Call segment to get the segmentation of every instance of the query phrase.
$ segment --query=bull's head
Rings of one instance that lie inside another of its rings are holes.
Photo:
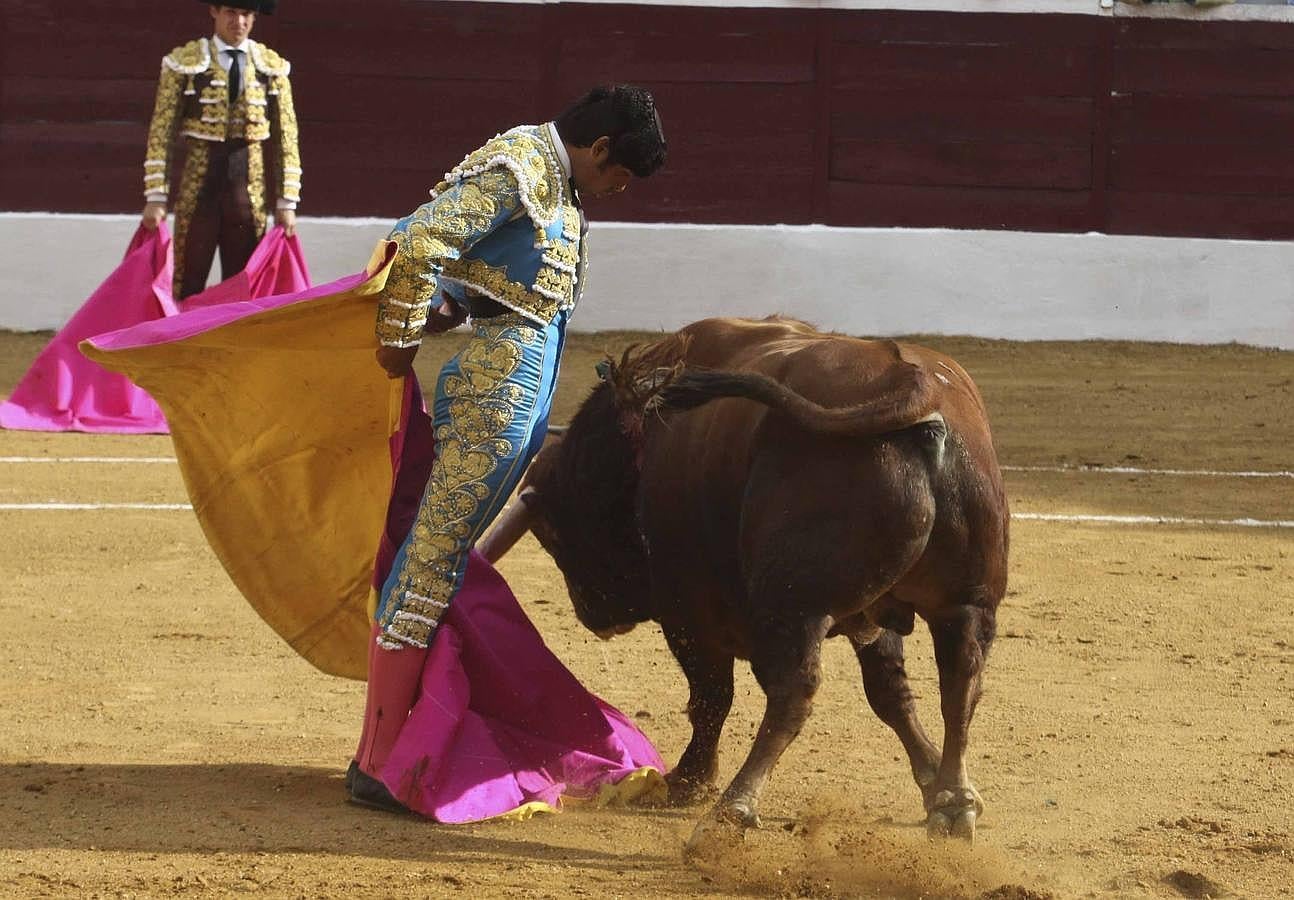
[[[647,548],[638,523],[639,482],[638,455],[641,449],[643,416],[654,398],[680,367],[666,365],[680,359],[687,345],[672,338],[633,356],[628,351],[619,364],[601,369],[603,380],[590,394],[561,438],[548,441],[531,464],[522,483],[518,499],[477,548],[492,562],[502,556],[526,530],[530,530],[562,571],[576,615],[583,625],[604,639],[627,631],[652,617]]]
[[[604,385],[595,390],[565,436],[548,441],[529,467],[516,500],[477,548],[492,562],[500,557],[529,529],[562,571],[576,616],[584,626],[605,640],[651,618],[646,556],[635,512],[638,479],[633,448],[619,426],[613,403],[605,403],[606,426],[591,430],[588,416],[581,417],[602,392],[611,401],[611,391]]]

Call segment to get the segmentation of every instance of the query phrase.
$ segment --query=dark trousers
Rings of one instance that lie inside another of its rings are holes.
[[[211,143],[206,149],[208,158],[187,223],[177,222],[177,232],[184,228],[179,283],[179,300],[205,290],[215,251],[220,249],[221,279],[226,279],[244,269],[261,236],[263,222],[259,221],[249,193],[249,145],[245,142]]]

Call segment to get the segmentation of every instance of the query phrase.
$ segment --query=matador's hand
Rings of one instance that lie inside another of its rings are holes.
[[[428,333],[436,334],[448,331],[463,323],[468,315],[467,309],[450,300],[446,299],[442,305],[429,311],[424,331]]]
[[[141,220],[141,225],[148,230],[156,230],[160,223],[165,220],[167,213],[166,203],[158,202],[148,202],[144,207]]]
[[[277,209],[275,212],[275,219],[277,224],[283,227],[285,235],[289,237],[294,236],[296,232],[296,212],[292,209]]]
[[[412,370],[412,365],[418,350],[418,345],[404,348],[387,346],[383,345],[376,350],[376,359],[391,379],[406,377]]]

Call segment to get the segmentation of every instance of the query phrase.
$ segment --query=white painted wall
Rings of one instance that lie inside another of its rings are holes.
[[[595,222],[591,236],[592,263],[587,291],[572,326],[579,330],[672,329],[704,316],[788,313],[843,332],[876,336],[920,332],[1018,339],[1073,339],[1106,338],[1201,343],[1237,342],[1294,349],[1294,243],[975,231],[826,228],[822,226],[749,226],[647,225]],[[118,262],[135,228],[137,217],[0,213],[0,329],[33,330],[60,327]],[[385,219],[300,219],[301,240],[316,283],[358,271],[391,224]]]

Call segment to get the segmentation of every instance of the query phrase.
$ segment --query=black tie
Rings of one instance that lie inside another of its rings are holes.
[[[230,48],[226,51],[230,54],[231,64],[228,76],[229,102],[231,106],[236,102],[241,91],[240,55],[244,52],[239,49]]]

